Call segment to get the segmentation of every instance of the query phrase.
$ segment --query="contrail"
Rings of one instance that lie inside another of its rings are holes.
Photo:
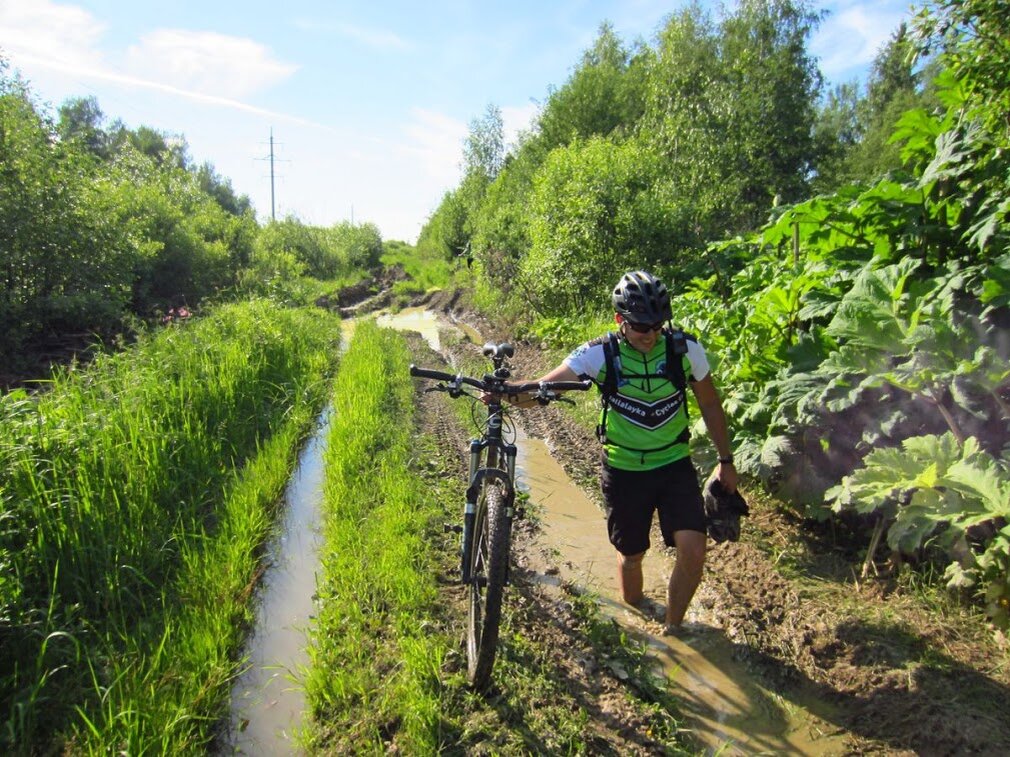
[[[262,108],[230,98],[187,90],[158,82],[105,70],[78,66],[60,61],[40,57],[30,54],[18,53],[18,59],[43,67],[79,77],[90,78],[152,90],[211,105],[230,108],[270,118],[337,133],[333,127],[303,118]]]

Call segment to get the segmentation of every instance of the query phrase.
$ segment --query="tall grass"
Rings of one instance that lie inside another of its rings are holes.
[[[359,324],[337,377],[334,395],[334,412],[326,458],[324,547],[307,693],[315,719],[314,745],[340,751],[381,751],[390,730],[395,730],[397,748],[409,754],[436,752],[441,707],[439,673],[449,642],[431,630],[430,618],[437,598],[437,562],[430,545],[433,523],[445,514],[410,471],[413,400],[406,346],[401,336],[367,321]]]
[[[418,295],[452,286],[472,286],[473,275],[461,258],[448,260],[427,250],[395,241],[385,243],[381,262],[387,266],[401,265],[410,279],[393,284],[393,292],[397,297]]]
[[[175,751],[207,742],[226,697],[245,603],[255,568],[255,552],[269,525],[268,507],[283,486],[296,442],[325,398],[325,380],[339,339],[339,321],[322,311],[286,310],[262,302],[225,306],[202,320],[161,331],[127,352],[99,358],[86,371],[68,371],[55,378],[49,391],[33,397],[15,391],[0,402],[0,568],[0,614],[3,747],[28,752],[65,748],[74,751]]]

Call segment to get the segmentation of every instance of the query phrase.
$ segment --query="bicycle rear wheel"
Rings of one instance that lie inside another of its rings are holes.
[[[495,481],[484,485],[480,493],[474,527],[474,544],[472,553],[467,646],[468,666],[468,681],[474,689],[483,689],[488,683],[495,658],[508,560],[510,534],[506,508],[504,488]]]

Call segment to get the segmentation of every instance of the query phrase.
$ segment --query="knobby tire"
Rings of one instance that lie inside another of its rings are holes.
[[[490,482],[483,487],[479,500],[474,528],[474,543],[469,594],[470,604],[467,647],[469,684],[476,689],[484,689],[489,681],[496,652],[509,553],[509,526],[506,512],[505,491],[498,482]]]

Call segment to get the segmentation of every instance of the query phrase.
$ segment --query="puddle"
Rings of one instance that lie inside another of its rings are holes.
[[[411,331],[418,332],[435,351],[440,350],[439,327],[445,328],[443,323],[434,312],[420,307],[405,308],[396,313],[382,313],[376,317],[377,323],[381,326],[402,331]]]
[[[268,566],[257,595],[257,611],[254,629],[246,644],[249,668],[233,685],[230,725],[227,743],[221,754],[267,755],[300,753],[295,737],[300,728],[305,701],[299,673],[308,665],[308,630],[313,610],[319,542],[317,530],[322,492],[323,460],[329,417],[328,409],[321,417],[317,429],[300,453],[295,470],[285,491],[282,506],[283,517],[268,547]]]
[[[558,578],[598,594],[602,611],[647,644],[666,676],[673,681],[685,714],[694,721],[692,726],[711,754],[830,755],[847,753],[836,728],[789,701],[757,685],[748,669],[734,658],[734,644],[712,623],[707,623],[697,595],[688,613],[687,622],[699,629],[696,638],[687,641],[659,635],[660,623],[643,618],[620,600],[616,553],[607,538],[603,511],[572,482],[542,440],[518,438],[517,484],[536,505],[542,528],[542,542],[557,551],[547,558],[560,569],[560,576],[544,576],[546,582],[556,583]],[[673,563],[671,558],[653,545],[643,564],[646,595],[665,605],[665,588]]]
[[[403,308],[398,313],[380,312],[376,318],[377,323],[381,326],[403,331],[412,331],[420,333],[432,348],[437,351],[441,350],[440,332],[450,331],[463,336],[473,344],[481,345],[484,343],[480,334],[472,327],[457,320],[446,321],[444,317],[422,307]]]
[[[464,334],[471,343],[478,345],[483,345],[485,340],[477,330],[470,326],[454,318],[452,322],[454,327]]]

